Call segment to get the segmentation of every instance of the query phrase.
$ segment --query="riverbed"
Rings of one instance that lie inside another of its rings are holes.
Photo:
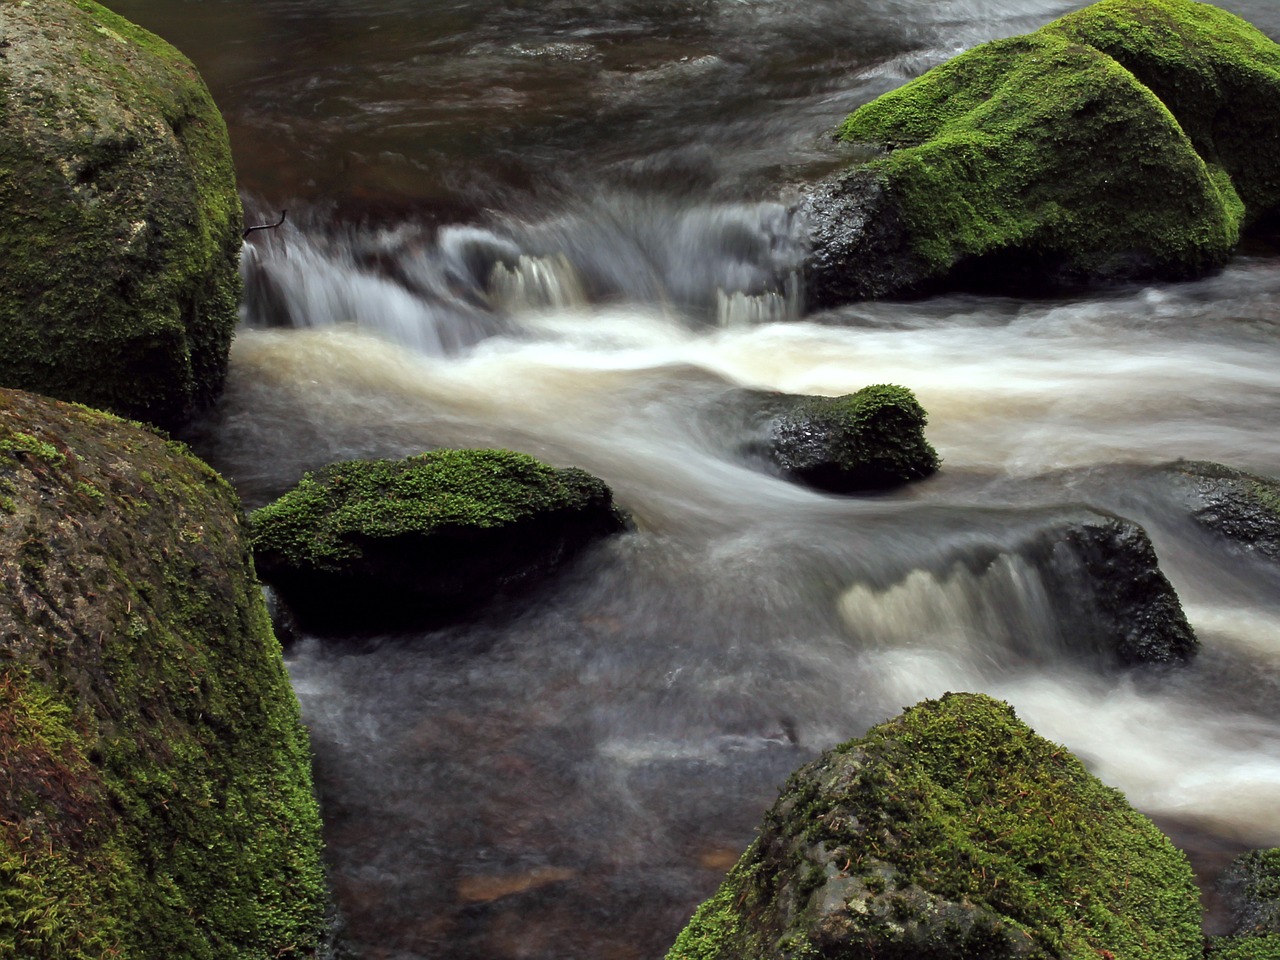
[[[440,446],[504,446],[601,475],[636,518],[637,531],[596,547],[541,593],[495,606],[472,624],[347,642],[302,636],[287,657],[314,746],[334,882],[350,941],[367,959],[660,958],[697,903],[713,892],[792,768],[926,696],[975,689],[1006,699],[1041,733],[1067,745],[1187,849],[1204,879],[1240,849],[1280,843],[1280,568],[1201,531],[1154,466],[1184,457],[1280,476],[1280,254],[1260,244],[1245,248],[1222,273],[1204,280],[1030,300],[958,295],[809,312],[799,277],[800,234],[789,205],[799,185],[849,161],[829,132],[854,107],[981,41],[1034,29],[1080,3],[972,0],[544,0],[112,0],[112,8],[165,36],[195,60],[227,118],[250,222],[287,221],[245,243],[246,299],[224,399],[189,438],[254,508],[281,494],[307,470],[341,458],[405,455]],[[1143,523],[1204,647],[1183,669],[1119,671],[1072,646],[1079,625],[1052,614],[1051,581],[1017,551],[1027,532],[1085,503]],[[787,483],[744,453],[743,389],[837,395],[877,382],[915,390],[944,464],[938,476],[889,494],[837,498]],[[1267,0],[1223,4],[1280,37],[1280,9]]]

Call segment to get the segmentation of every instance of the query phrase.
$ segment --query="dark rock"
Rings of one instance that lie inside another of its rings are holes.
[[[1051,602],[1058,608],[1058,620],[1073,625],[1079,647],[1106,650],[1126,665],[1186,662],[1198,652],[1199,642],[1185,616],[1175,590],[1160,569],[1152,544],[1143,528],[1130,520],[1092,509],[1061,524],[1048,527],[1031,539],[1020,552],[1039,568],[1050,587]]]
[[[215,960],[311,955],[323,937],[327,896],[307,739],[241,531],[239,503],[227,483],[180,445],[109,415],[13,391],[0,390],[0,784],[0,956],[38,960],[107,956]]]
[[[1192,461],[1180,461],[1160,469],[1174,479],[1183,500],[1191,507],[1194,520],[1200,525],[1269,560],[1280,562],[1280,481],[1245,473],[1216,463]]]
[[[845,396],[831,397],[756,394],[761,412],[768,422],[767,455],[785,476],[816,488],[841,493],[888,488],[926,477],[937,471],[940,459],[923,434],[927,416],[909,389],[892,385],[874,385]]]
[[[1122,960],[1190,960],[1201,956],[1199,899],[1186,858],[1116,791],[1097,780],[1067,750],[1034,734],[1006,705],[977,694],[950,694],[918,705],[795,772],[765,819],[758,836],[715,895],[700,907],[669,953],[667,960],[744,960],[822,958],[875,958],[879,960],[967,960],[1096,956]]]
[[[89,0],[4,3],[5,54],[0,63],[0,251],[5,280],[0,286],[0,383],[105,408],[172,429],[212,401],[221,390],[238,309],[241,211],[225,125],[191,62],[166,43]]]
[[[1231,906],[1234,922],[1233,934],[1257,936],[1268,934],[1280,934],[1280,847],[1250,851],[1233,861],[1219,881],[1219,887]]]
[[[805,272],[812,304],[823,307],[859,298],[918,294],[950,286],[1014,291],[1122,281],[1195,278],[1224,264],[1245,226],[1274,218],[1280,194],[1280,178],[1271,159],[1280,136],[1280,46],[1232,14],[1189,0],[1104,0],[1030,34],[983,44],[861,108],[847,118],[837,135],[843,140],[888,148],[888,152],[812,189],[799,208],[808,220],[812,255]]]
[[[434,624],[473,611],[500,596],[540,581],[593,541],[627,528],[628,520],[615,506],[605,483],[578,469],[555,469],[525,455],[502,450],[439,450],[402,460],[346,461],[307,475],[278,501],[251,514],[250,521],[258,571],[281,593],[306,629],[318,632],[351,632]]]
[[[1232,935],[1211,938],[1206,949],[1206,960],[1277,960],[1280,956],[1280,848],[1251,851],[1236,859],[1219,879],[1218,887],[1232,909],[1234,924]]]
[[[804,263],[804,288],[807,307],[820,309],[860,300],[893,296],[922,295],[937,283],[928,260],[911,249],[911,229],[900,206],[888,195],[885,178],[872,169],[860,168],[823,180],[806,191],[796,208],[800,221],[805,224],[810,253]]]

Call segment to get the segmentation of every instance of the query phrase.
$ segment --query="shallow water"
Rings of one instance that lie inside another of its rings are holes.
[[[192,439],[254,507],[278,495],[306,470],[343,457],[402,455],[441,445],[510,447],[600,474],[637,518],[639,531],[598,547],[537,597],[492,609],[479,624],[352,645],[304,637],[289,663],[314,741],[334,878],[352,941],[370,958],[657,958],[741,850],[789,770],[922,697],[965,688],[1005,697],[1039,732],[1065,743],[1186,846],[1205,876],[1239,848],[1280,843],[1280,570],[1202,533],[1150,466],[1184,456],[1280,475],[1280,257],[1255,249],[1209,280],[1036,301],[960,296],[805,313],[788,185],[842,162],[826,133],[850,108],[976,42],[1036,27],[1078,3],[894,0],[607,0],[603,3],[386,0],[115,0],[115,8],[169,37],[196,59],[227,116],[252,220],[290,209],[285,228],[255,234],[245,249],[246,305],[224,401]],[[1085,503],[1144,523],[1205,647],[1184,670],[1118,673],[1082,647],[1087,624],[1055,614],[1054,594],[1071,586],[1024,556],[1026,536]],[[838,499],[785,483],[750,455],[749,389],[838,395],[880,381],[909,385],[926,408],[944,472],[896,494]],[[1255,0],[1227,5],[1280,36],[1276,5]]]

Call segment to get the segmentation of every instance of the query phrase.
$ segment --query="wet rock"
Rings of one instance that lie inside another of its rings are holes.
[[[241,213],[225,124],[191,63],[168,44],[89,0],[5,3],[0,83],[5,92],[0,115],[0,251],[5,283],[0,284],[0,383],[101,407],[172,429],[213,400],[221,389],[238,308]]]
[[[1051,587],[1051,601],[1057,608],[1059,622],[1073,624],[1078,647],[1105,650],[1126,665],[1186,662],[1196,654],[1199,644],[1174,589],[1160,569],[1154,549],[1144,529],[1133,521],[1100,511],[1087,510],[1079,516],[1051,526],[1032,537],[1021,552],[1039,568]]]
[[[1222,875],[1219,886],[1231,905],[1235,925],[1232,933],[1240,935],[1280,934],[1280,847],[1250,851],[1235,860]]]
[[[1280,956],[1280,848],[1251,851],[1236,859],[1223,874],[1218,885],[1232,910],[1234,926],[1231,936],[1211,938],[1206,953],[1207,960],[1274,960]]]
[[[805,271],[811,304],[823,307],[866,297],[914,295],[957,285],[1009,291],[1135,280],[1190,278],[1222,266],[1246,227],[1274,219],[1280,204],[1280,180],[1269,158],[1280,143],[1280,46],[1232,14],[1190,0],[1104,0],[1028,35],[985,43],[857,110],[839,129],[840,140],[887,148],[887,152],[815,187],[798,207],[808,221],[812,254]]]
[[[1006,705],[979,694],[948,694],[939,700],[923,702],[796,771],[765,818],[759,834],[714,896],[700,907],[669,953],[668,960],[873,957],[888,960],[999,960],[1003,958],[1110,956],[1116,960],[1188,960],[1201,954],[1199,898],[1186,858],[1117,792],[1098,781],[1067,750],[1036,735]]]
[[[493,599],[542,580],[593,541],[625,529],[629,521],[613,504],[611,492],[602,481],[577,468],[555,469],[528,456],[503,450],[439,450],[402,460],[345,461],[308,474],[278,501],[251,514],[250,523],[258,572],[280,592],[305,628],[318,632],[350,632],[432,624],[474,611]]]
[[[326,898],[318,813],[311,787],[310,750],[241,530],[239,504],[228,484],[180,445],[109,415],[14,391],[0,390],[0,805],[0,956],[45,960],[68,957],[180,957],[207,960],[311,955],[323,937]]]
[[[801,483],[831,492],[846,493],[892,487],[929,476],[937,470],[940,462],[936,452],[923,436],[928,416],[908,388],[891,385],[872,385],[848,395],[833,397],[754,394],[752,398],[767,426],[768,437],[762,444],[770,460],[784,475]]]
[[[1159,469],[1174,480],[1177,491],[1192,510],[1192,516],[1198,524],[1269,560],[1280,562],[1280,481],[1246,473],[1216,463],[1192,461],[1180,461]]]

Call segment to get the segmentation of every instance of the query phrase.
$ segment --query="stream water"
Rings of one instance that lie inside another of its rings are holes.
[[[1245,847],[1280,844],[1280,570],[1200,532],[1150,465],[1189,457],[1280,476],[1280,255],[1253,248],[1208,280],[1035,301],[956,296],[807,313],[795,271],[801,254],[787,203],[793,184],[844,162],[826,133],[853,107],[977,42],[1031,29],[1079,5],[1046,0],[193,0],[111,0],[113,8],[173,41],[197,62],[227,116],[251,222],[290,212],[283,229],[255,234],[245,247],[246,301],[225,398],[192,439],[253,508],[280,494],[307,469],[354,456],[399,456],[438,446],[505,446],[600,474],[637,518],[639,531],[600,546],[544,591],[457,628],[348,644],[303,637],[288,659],[314,742],[334,881],[351,943],[368,958],[658,958],[743,848],[790,769],[921,698],[951,690],[984,690],[1007,700],[1040,732],[1067,745],[1185,846],[1204,878]],[[1205,646],[1182,670],[1117,672],[1072,645],[1082,626],[1052,614],[1056,582],[1018,552],[1028,532],[1082,504],[1113,510],[1143,523]],[[911,386],[930,415],[929,435],[945,461],[939,476],[890,495],[838,499],[783,482],[743,456],[742,387],[835,395],[883,381]],[[1270,0],[1224,3],[1280,37],[1280,7]]]

